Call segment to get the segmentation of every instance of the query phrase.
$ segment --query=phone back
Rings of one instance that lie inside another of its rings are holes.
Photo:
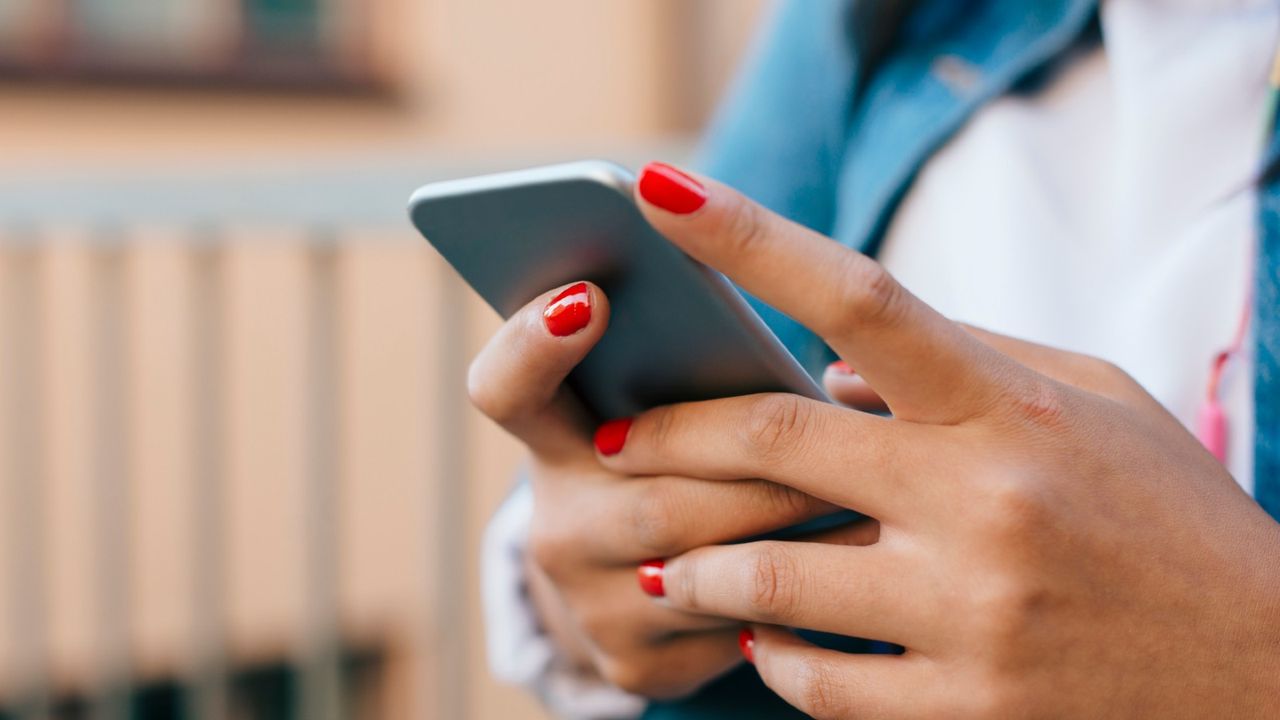
[[[413,195],[410,211],[415,226],[476,291],[505,318],[543,292],[573,281],[586,280],[599,284],[611,303],[610,324],[601,341],[572,373],[568,383],[598,419],[627,416],[659,405],[782,390],[824,400],[824,394],[725,277],[693,260],[656,232],[641,215],[631,195],[632,178],[627,171],[610,163],[590,161],[428,185]]]

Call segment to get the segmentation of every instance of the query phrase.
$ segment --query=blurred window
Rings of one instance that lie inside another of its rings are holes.
[[[80,80],[143,81],[198,84],[297,86],[369,86],[370,74],[358,50],[368,44],[362,34],[367,3],[362,0],[0,0],[0,77],[51,78]]]
[[[245,8],[248,29],[252,39],[268,46],[299,47],[310,47],[318,43],[321,11],[318,0],[246,0]]]

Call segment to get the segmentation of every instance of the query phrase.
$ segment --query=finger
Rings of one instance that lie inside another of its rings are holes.
[[[676,609],[743,620],[883,640],[908,646],[933,623],[902,556],[879,545],[864,548],[797,542],[763,541],[738,545],[701,548],[667,560],[661,569],[661,584],[665,603]]]
[[[655,603],[637,587],[635,568],[605,568],[589,574],[574,582],[556,581],[549,577],[544,569],[535,565],[530,577],[537,576],[541,582],[551,583],[558,594],[580,600],[575,603],[577,621],[589,637],[597,638],[601,649],[611,653],[620,653],[638,646],[669,640],[680,636],[704,632],[738,628],[742,623],[732,619],[691,612]]]
[[[597,442],[598,460],[609,469],[625,475],[680,475],[715,480],[761,478],[791,487],[834,504],[883,519],[901,514],[901,508],[919,514],[921,499],[915,491],[921,477],[932,476],[932,469],[949,461],[948,445],[952,442],[942,428],[899,422],[784,393],[771,393],[659,407],[632,418],[621,445],[606,446],[613,454],[602,453]],[[607,423],[599,432],[607,435],[614,432]]]
[[[652,558],[664,558],[706,545],[725,543],[757,536],[836,512],[838,507],[795,489],[766,481],[753,479],[730,482],[667,476],[637,478],[622,482],[603,483],[578,493],[581,504],[577,516],[583,518],[588,530],[578,534],[594,538],[588,552],[593,559],[632,567],[635,563]]]
[[[543,631],[557,643],[567,659],[607,655],[632,657],[652,645],[682,636],[739,628],[741,623],[722,618],[685,612],[655,604],[636,587],[634,571],[619,569],[579,572],[572,578],[553,579],[536,561],[526,561],[526,574],[530,600],[534,603]]]
[[[498,423],[543,457],[550,458],[589,452],[580,412],[562,385],[565,378],[599,340],[608,324],[609,304],[603,292],[591,283],[573,283],[540,295],[512,316],[489,342],[472,363],[468,377],[468,390],[473,404],[484,414]]]
[[[842,405],[867,412],[882,412],[889,409],[881,396],[859,375],[844,361],[837,361],[827,366],[823,375],[824,387],[830,397]]]
[[[688,695],[710,680],[741,662],[737,639],[741,624],[735,624],[732,628],[681,635],[661,642],[639,646],[614,654],[601,652],[596,659],[596,664],[604,678],[613,685],[632,694],[659,700],[674,699]]]
[[[676,697],[684,694],[738,662],[735,638],[742,624],[726,619],[688,613],[654,604],[635,587],[634,572],[615,570],[592,574],[587,585],[575,585],[571,590],[578,600],[573,620],[580,631],[574,634],[585,642],[593,663],[609,681],[631,692],[649,697]],[[551,583],[535,565],[530,574],[531,580]]]
[[[914,421],[957,422],[985,411],[1016,367],[910,294],[875,261],[765,209],[726,186],[705,178],[691,178],[658,163],[646,167],[637,183],[638,202],[647,219],[673,243],[697,259],[724,273],[747,291],[815,331],[842,357],[853,365],[882,396],[896,416]],[[699,203],[686,201],[696,191],[706,199]]]
[[[816,718],[940,718],[934,710],[931,689],[935,684],[927,675],[926,666],[912,656],[851,654],[820,648],[781,628],[757,625],[751,627],[750,655],[764,683],[786,701],[809,716]]]

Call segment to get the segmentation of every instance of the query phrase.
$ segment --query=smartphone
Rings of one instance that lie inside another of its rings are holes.
[[[567,384],[597,420],[625,417],[662,405],[767,392],[788,392],[829,403],[829,398],[725,276],[686,255],[657,232],[640,213],[632,195],[633,175],[618,165],[602,161],[584,161],[430,184],[416,190],[409,204],[412,223],[484,300],[506,319],[538,295],[563,284],[583,280],[597,283],[612,304],[609,325],[599,342],[567,377]],[[842,525],[863,517],[852,511],[841,512],[743,541],[797,537]]]
[[[566,380],[585,407],[600,420],[630,416],[655,406],[765,392],[787,392],[826,401],[825,394],[724,275],[692,259],[658,233],[641,214],[632,197],[633,175],[615,163],[584,161],[430,184],[415,192],[409,208],[413,224],[474,289],[505,319],[544,291],[581,279],[596,283],[612,304],[609,325],[601,340]]]

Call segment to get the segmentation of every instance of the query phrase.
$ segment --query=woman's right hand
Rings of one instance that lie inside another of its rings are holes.
[[[608,301],[598,287],[581,282],[544,293],[519,311],[497,333],[471,365],[467,386],[474,405],[524,443],[531,453],[534,508],[527,566],[531,594],[543,625],[566,659],[628,692],[656,699],[685,696],[742,660],[736,642],[741,623],[658,606],[645,597],[637,582],[637,567],[649,559],[674,556],[694,548],[760,534],[832,512],[834,507],[795,490],[759,480],[724,482],[675,477],[626,477],[604,470],[597,454],[620,448],[626,423],[607,423],[594,435],[590,419],[561,381],[605,333],[609,314]]]

